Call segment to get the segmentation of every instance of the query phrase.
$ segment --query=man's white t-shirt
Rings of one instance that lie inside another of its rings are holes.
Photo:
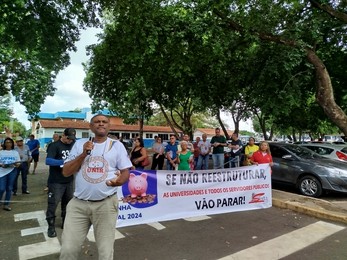
[[[117,187],[106,186],[106,181],[115,178],[117,171],[133,167],[126,150],[124,146],[120,141],[109,138],[104,142],[102,143],[94,143],[94,147],[90,155],[87,156],[82,164],[80,170],[75,175],[75,189],[74,196],[83,200],[100,200],[116,193],[117,191]],[[78,156],[83,153],[83,144],[90,139],[84,138],[76,141],[76,142],[71,150],[68,159],[63,163],[65,163],[74,159]]]

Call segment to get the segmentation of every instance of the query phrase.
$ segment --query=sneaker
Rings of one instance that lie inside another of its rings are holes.
[[[45,186],[44,191],[48,192],[48,187],[46,187]]]
[[[13,196],[17,196],[17,193],[15,192],[13,192]]]
[[[22,194],[30,194],[30,192],[29,191],[26,191],[22,192]]]
[[[48,229],[48,233],[47,231],[48,237],[52,238],[57,236],[55,229],[55,227],[53,226],[49,226]]]
[[[6,205],[2,208],[7,211],[11,211],[11,208],[7,205]]]

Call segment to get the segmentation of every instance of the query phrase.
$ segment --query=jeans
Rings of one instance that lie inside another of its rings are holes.
[[[208,169],[209,159],[209,154],[205,155],[201,155],[201,153],[198,158],[197,167],[196,169],[199,170],[206,170]]]
[[[16,193],[17,191],[18,185],[18,181],[19,175],[21,175],[22,185],[21,190],[22,188],[22,193],[26,192],[28,190],[27,185],[27,176],[29,172],[28,163],[26,162],[22,162],[20,166],[17,169],[17,174],[13,187],[13,193]]]
[[[4,205],[9,205],[9,203],[11,199],[13,187],[15,181],[17,176],[17,168],[14,168],[11,172],[4,176],[0,178],[0,200],[1,202],[4,193],[6,192],[5,196]]]
[[[213,163],[214,167],[214,169],[223,169],[224,167],[224,153],[220,153],[222,154],[212,154]]]
[[[167,160],[167,170],[175,170],[175,167],[171,164],[169,160]]]

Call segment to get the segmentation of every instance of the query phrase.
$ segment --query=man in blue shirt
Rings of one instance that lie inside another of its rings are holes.
[[[167,170],[175,170],[176,166],[177,158],[178,145],[176,143],[176,137],[173,135],[171,135],[170,138],[170,142],[166,145],[165,150],[165,152],[167,160]]]
[[[30,163],[33,161],[34,161],[34,168],[32,174],[36,174],[35,173],[39,159],[39,152],[40,144],[38,140],[37,140],[33,134],[31,134],[27,143],[27,144],[29,147],[31,154],[32,159],[31,159]],[[30,171],[30,164],[29,165],[28,172]]]

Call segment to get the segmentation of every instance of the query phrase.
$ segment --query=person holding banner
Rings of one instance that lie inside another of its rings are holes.
[[[245,148],[245,153],[244,166],[246,166],[251,165],[250,158],[252,157],[253,153],[259,150],[259,146],[255,144],[255,139],[254,137],[250,137],[247,146]]]
[[[177,156],[178,170],[191,170],[190,165],[190,164],[193,160],[193,155],[191,151],[189,150],[188,149],[188,145],[187,141],[181,141],[180,145],[181,147],[181,151],[179,152],[177,152]]]
[[[174,170],[176,169],[177,157],[178,146],[176,143],[176,137],[173,135],[171,135],[170,138],[170,142],[166,145],[165,150],[165,152],[167,160],[167,170]]]
[[[144,168],[144,166],[142,166],[142,162],[147,158],[147,152],[145,148],[144,147],[144,143],[142,138],[138,137],[136,137],[134,141],[134,146],[130,153],[130,159],[134,166],[136,170],[143,170]]]
[[[152,147],[152,149],[154,152],[152,161],[151,170],[155,170],[158,165],[158,170],[163,170],[164,160],[165,159],[164,152],[165,147],[164,146],[162,142],[162,138],[161,137],[157,137]]]
[[[213,136],[210,142],[213,148],[212,157],[213,161],[213,165],[214,169],[223,169],[224,167],[224,147],[227,147],[226,138],[220,134],[220,128],[216,127],[218,128],[215,128],[215,136]]]
[[[264,164],[269,163],[271,167],[272,165],[273,167],[273,161],[270,150],[268,142],[264,141],[262,141],[259,146],[259,150],[253,153],[250,159],[251,164],[256,165],[260,164]]]
[[[211,151],[211,145],[209,141],[207,139],[207,135],[205,132],[202,136],[202,140],[198,142],[199,152],[200,152],[197,165],[197,170],[207,170],[209,165],[209,155]]]

